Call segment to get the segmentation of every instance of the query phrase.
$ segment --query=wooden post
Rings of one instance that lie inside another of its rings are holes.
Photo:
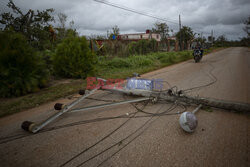
[[[190,41],[187,41],[187,50],[190,50]]]
[[[169,53],[170,49],[170,41],[171,40],[167,39],[167,50]]]
[[[175,42],[175,51],[178,51],[179,49],[179,43],[178,45],[179,41],[177,39]]]
[[[181,50],[183,51],[185,48],[184,44],[185,46],[185,42],[183,40],[181,47],[182,47]]]

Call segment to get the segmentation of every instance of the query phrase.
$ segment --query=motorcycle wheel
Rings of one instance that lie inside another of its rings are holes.
[[[200,60],[201,59],[197,56],[194,57],[195,63],[198,63]]]

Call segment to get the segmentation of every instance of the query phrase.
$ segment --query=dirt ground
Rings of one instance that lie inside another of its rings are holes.
[[[30,134],[22,130],[20,126],[23,121],[28,120],[35,122],[42,121],[54,113],[53,108],[54,102],[69,103],[76,99],[72,98],[70,99],[62,99],[19,113],[5,117],[0,119],[0,166],[108,166],[212,166],[250,166],[249,157],[250,157],[249,150],[250,133],[249,128],[249,114],[239,114],[222,110],[214,109],[210,112],[202,110],[196,114],[198,121],[198,126],[195,132],[191,134],[184,132],[179,125],[179,115],[151,116],[145,117],[145,114],[139,113],[132,105],[128,104],[83,112],[67,113],[46,127],[44,131],[36,134]],[[179,90],[204,85],[216,80],[214,84],[191,91],[188,95],[203,97],[208,97],[241,102],[250,103],[250,48],[237,47],[239,48],[228,48],[205,56],[200,63],[195,63],[191,60],[145,74],[142,78],[150,78],[161,79],[168,82],[173,86],[177,86]],[[129,98],[118,94],[113,94],[103,91],[98,91],[92,98],[108,100],[123,100]],[[159,112],[166,111],[174,105],[164,102],[157,104],[150,104],[145,107],[145,111],[154,113]],[[105,102],[87,99],[75,108],[81,107],[105,103]],[[178,106],[169,113],[174,113],[183,111],[183,107]],[[103,117],[114,117],[123,115],[123,118],[109,119],[102,120]],[[192,111],[194,107],[188,106],[186,111]],[[137,105],[142,108],[142,103]]]

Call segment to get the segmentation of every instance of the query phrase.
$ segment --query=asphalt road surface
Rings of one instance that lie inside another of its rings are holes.
[[[40,106],[36,108],[0,119],[0,166],[6,167],[11,166],[96,166],[163,166],[250,166],[249,143],[250,139],[249,122],[249,114],[239,114],[213,108],[210,112],[202,110],[196,114],[198,121],[198,126],[195,132],[191,134],[184,132],[179,125],[179,114],[159,116],[153,116],[139,112],[135,107],[129,104],[83,112],[67,113],[46,127],[44,131],[34,135],[24,131],[19,127],[24,120],[30,120],[36,122],[43,120],[53,113],[54,102]],[[250,48],[228,48],[205,56],[199,64],[191,60],[145,74],[142,78],[153,78],[161,79],[180,89],[186,89],[210,83],[216,80],[212,85],[188,92],[189,95],[250,103]],[[173,113],[184,111],[184,106],[162,102],[158,104],[136,104],[145,111],[154,113],[166,111]],[[125,96],[102,91],[98,91],[96,95],[91,96],[91,98],[108,100],[122,100],[130,98]],[[88,99],[76,107],[107,103],[105,102]],[[57,101],[67,103],[73,100],[64,98]],[[120,115],[124,117],[113,119],[100,119],[106,117],[115,117]],[[187,106],[187,111],[192,111],[195,107]]]

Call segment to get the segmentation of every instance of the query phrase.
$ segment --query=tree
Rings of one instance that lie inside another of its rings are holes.
[[[23,13],[20,8],[17,7],[12,0],[10,0],[7,6],[12,9],[13,13],[7,12],[9,13],[2,13],[1,15],[2,19],[0,21],[1,24],[5,25],[4,29],[7,30],[14,30],[15,32],[19,32],[23,34],[27,38],[29,43],[38,48],[43,49],[41,45],[41,43],[42,45],[44,40],[48,40],[49,38],[49,33],[48,29],[49,25],[49,22],[54,21],[53,15],[52,17],[51,14],[54,10],[55,9],[47,9],[43,11],[39,11],[38,9],[35,13],[35,11],[30,9],[26,14]]]
[[[63,13],[59,13],[57,16],[59,21],[59,23],[58,27],[55,28],[56,31],[55,32],[56,37],[55,44],[57,44],[61,42],[62,42],[63,39],[67,37],[72,35],[76,37],[77,35],[78,37],[78,34],[75,29],[73,29],[74,22],[73,20],[69,22],[69,26],[66,26],[67,19],[68,17],[67,15]]]
[[[208,36],[208,42],[212,42],[211,43],[215,41],[215,37],[211,36]]]
[[[7,97],[18,96],[26,94],[37,90],[45,86],[48,80],[48,71],[43,61],[28,43],[25,37],[21,33],[17,33],[12,31],[2,31],[0,34],[0,97]]]
[[[215,45],[219,47],[222,47],[227,45],[228,43],[228,41],[226,37],[224,36],[226,35],[220,35],[216,40]]]
[[[206,38],[204,37],[200,38],[202,37],[199,37],[194,40],[200,44],[202,44],[206,42]]]
[[[112,29],[112,31],[109,35],[109,39],[113,39],[114,34],[117,39],[117,37],[120,33],[120,30],[118,26],[116,24]]]
[[[59,13],[58,15],[59,23],[60,23],[59,27],[65,29],[65,25],[67,20],[67,15],[63,13]]]
[[[183,48],[185,49],[187,45],[188,41],[192,41],[194,39],[195,35],[195,34],[190,27],[186,26],[183,26],[180,31],[176,34],[176,37],[181,44],[184,43],[184,47]]]
[[[66,34],[66,29],[65,27],[67,19],[67,15],[63,13],[60,13],[56,16],[58,16],[59,23],[59,27],[56,28],[57,32],[57,41],[58,39],[60,43],[62,39],[65,38]]]
[[[241,40],[241,44],[244,46],[250,46],[250,16],[247,18],[249,19],[244,22],[245,26],[243,29],[247,34],[247,37],[242,38]]]
[[[53,57],[53,64],[54,70],[56,74],[63,77],[78,78],[85,78],[89,75],[94,74],[95,70],[95,64],[97,63],[97,59],[95,54],[90,51],[89,45],[85,37],[76,37],[72,35],[67,37],[57,46],[55,55]]]
[[[165,23],[156,22],[154,25],[154,28],[152,28],[152,32],[159,33],[161,36],[161,40],[164,41],[166,40],[169,35],[169,28],[167,24]]]
[[[247,18],[249,19],[244,22],[245,26],[243,30],[247,33],[249,39],[250,37],[250,30],[249,32],[250,28],[250,16]]]
[[[224,36],[226,35],[222,35],[218,37],[216,41],[219,42],[223,42],[227,41],[226,37]]]
[[[70,28],[73,29],[74,23],[74,21],[72,19],[69,23]]]

